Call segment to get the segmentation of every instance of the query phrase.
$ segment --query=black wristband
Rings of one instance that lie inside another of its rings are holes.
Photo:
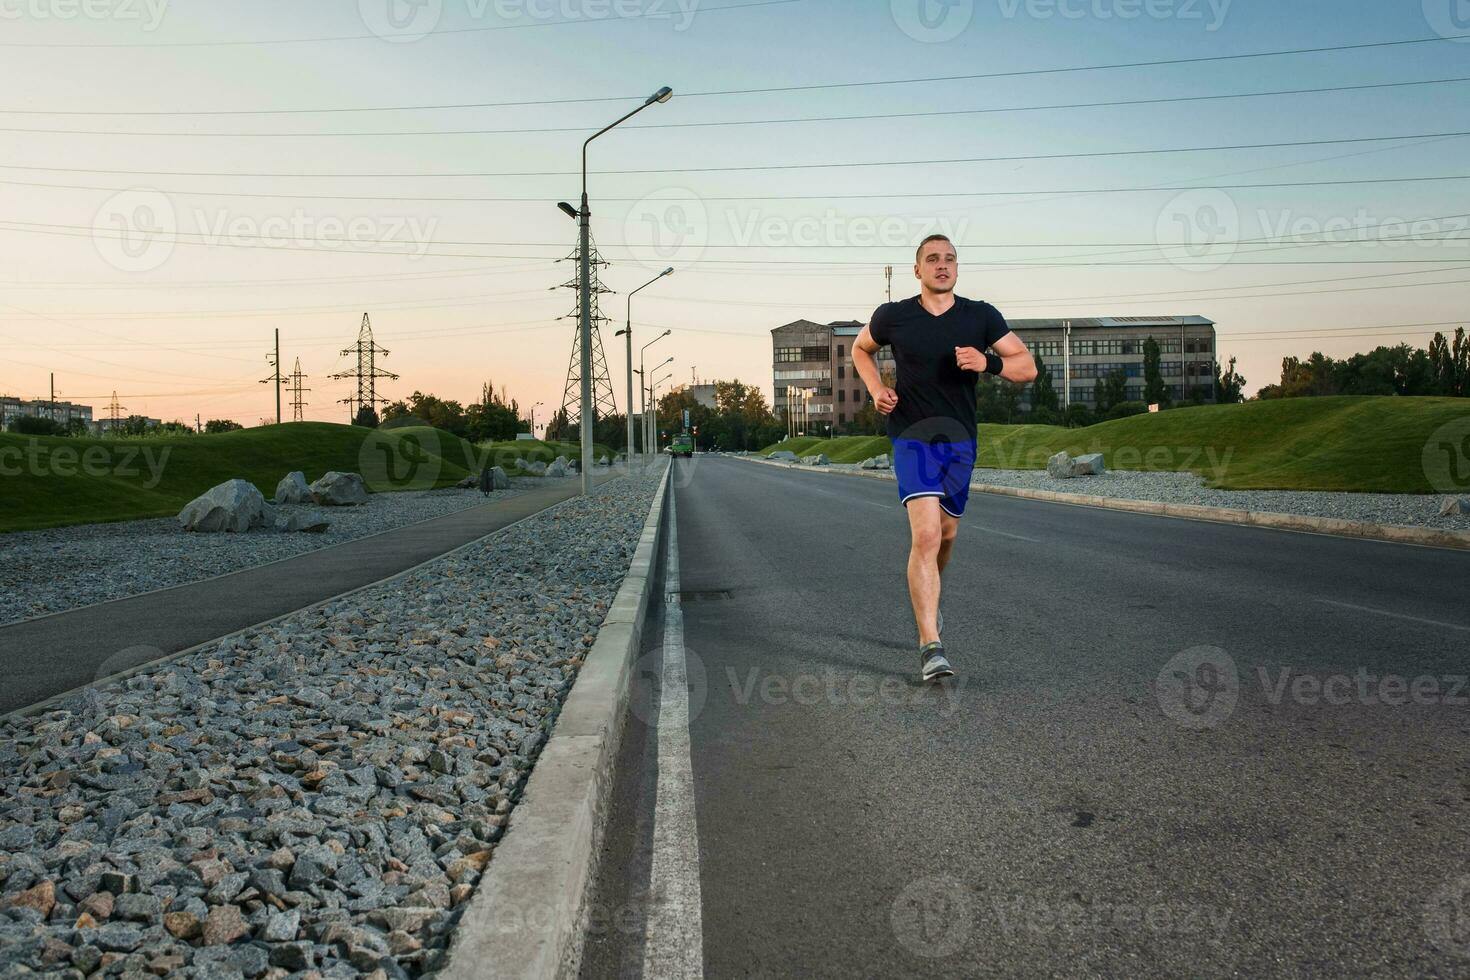
[[[1000,375],[1003,369],[1003,361],[1001,357],[991,352],[985,352],[986,364],[985,372],[994,375]]]

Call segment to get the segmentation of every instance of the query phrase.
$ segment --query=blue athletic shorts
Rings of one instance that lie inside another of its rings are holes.
[[[937,497],[945,512],[956,518],[963,516],[969,493],[970,482],[977,456],[976,441],[931,443],[908,439],[893,439],[893,468],[897,479],[901,501],[905,506],[910,499],[928,496]]]

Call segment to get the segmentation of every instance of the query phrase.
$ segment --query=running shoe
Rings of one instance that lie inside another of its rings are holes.
[[[921,679],[926,682],[938,680],[947,677],[953,676],[954,672],[944,654],[942,644],[938,642],[930,642],[920,649],[921,671]]]

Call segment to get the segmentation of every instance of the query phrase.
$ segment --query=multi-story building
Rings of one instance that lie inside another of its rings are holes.
[[[19,416],[26,416],[48,418],[65,425],[72,419],[79,419],[90,425],[93,420],[93,410],[91,406],[77,404],[66,401],[52,401],[43,399],[25,400],[9,396],[0,396],[0,429],[7,428],[11,420]]]
[[[1187,400],[1191,391],[1212,403],[1216,347],[1214,322],[1198,315],[1149,317],[1091,317],[1008,320],[1013,330],[1024,340],[1034,356],[1046,363],[1062,404],[1094,404],[1096,380],[1121,369],[1127,379],[1126,395],[1129,400],[1143,401],[1143,343],[1151,336],[1160,345],[1160,371],[1176,402]],[[777,416],[792,419],[816,432],[842,429],[870,399],[852,365],[851,344],[864,325],[857,321],[839,321],[826,324],[800,320],[772,329],[774,406]],[[884,374],[894,371],[890,349],[884,348],[879,355],[879,368]]]

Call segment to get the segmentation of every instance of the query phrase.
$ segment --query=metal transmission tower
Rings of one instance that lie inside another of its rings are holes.
[[[302,379],[308,377],[301,372],[298,356],[295,361],[293,373],[289,376],[292,383],[291,391],[292,397],[293,421],[299,422],[304,421],[303,408],[308,404],[302,398],[302,393],[312,390],[301,386]]]
[[[353,371],[341,372],[330,376],[332,380],[357,379],[357,394],[338,401],[349,406],[350,421],[355,421],[358,414],[365,406],[374,409],[378,403],[387,403],[389,399],[376,396],[375,381],[380,378],[397,380],[399,375],[375,367],[377,355],[387,356],[389,351],[375,344],[368,314],[364,314],[356,344],[341,351],[342,356],[356,354],[358,367]]]
[[[115,429],[117,425],[122,419],[121,413],[127,409],[119,404],[115,389],[112,394],[108,410],[111,427]]]
[[[591,353],[594,426],[596,418],[612,416],[616,411],[613,388],[601,341],[600,324],[609,320],[600,313],[598,295],[612,291],[601,285],[598,268],[608,265],[593,244],[590,249],[589,275],[590,289]],[[581,423],[581,376],[582,354],[581,329],[575,333],[561,408],[568,423]],[[577,271],[572,279],[563,285],[580,297],[580,279],[582,266],[579,249],[568,256]],[[570,313],[560,319],[571,319],[580,323],[580,301]]]

